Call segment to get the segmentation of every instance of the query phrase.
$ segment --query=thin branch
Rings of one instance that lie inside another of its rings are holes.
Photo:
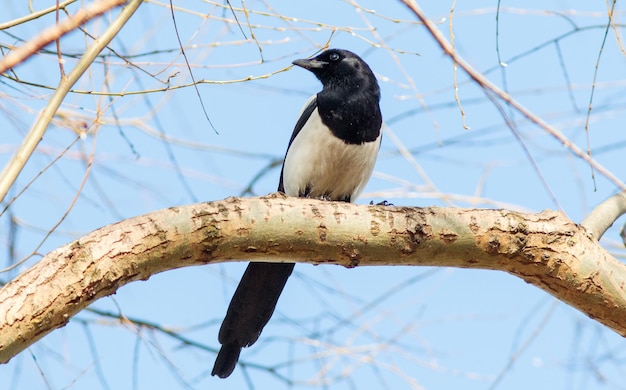
[[[453,62],[453,75],[454,97],[461,115],[462,125],[465,130],[469,130],[471,129],[466,123],[466,115],[461,102],[459,95],[459,91],[457,77],[457,64]],[[454,51],[454,42],[455,36],[453,26],[453,22],[454,12],[456,5],[456,0],[454,0],[449,12],[449,29],[450,41]]]
[[[504,368],[500,372],[491,384],[488,390],[495,390],[509,372],[513,369],[514,365],[525,351],[534,343],[538,336],[541,335],[551,317],[554,313],[558,302],[557,300],[553,300],[552,304],[539,323],[534,329],[530,335],[522,345],[510,356],[508,361]]]
[[[60,79],[64,79],[66,74],[64,68],[63,54],[61,48],[61,44],[60,37],[55,40],[55,41],[57,53],[57,57],[60,70]],[[57,8],[55,14],[55,19],[57,26],[59,23],[59,17],[61,8],[60,7],[59,0],[56,0],[57,4]]]
[[[67,0],[61,3],[56,4],[43,10],[38,11],[16,19],[6,22],[0,24],[0,30],[8,29],[27,22],[37,19],[42,16],[56,11],[57,10],[63,10],[69,5],[77,1],[78,0]]]
[[[209,117],[201,95],[198,88],[197,83],[185,50],[180,37],[176,20],[176,17],[172,0],[170,0],[170,10],[174,29],[181,53],[184,59],[185,63],[190,75],[194,89],[205,117],[213,130],[218,136],[219,133],[211,121]]]
[[[21,46],[12,51],[6,56],[0,60],[0,73],[3,73],[23,62],[45,46],[55,41],[67,33],[72,31],[88,21],[116,7],[124,4],[128,0],[100,0],[87,7],[81,9],[73,16],[60,23],[48,28],[32,39]]]
[[[401,0],[417,17],[424,25],[429,32],[445,53],[455,62],[477,83],[483,88],[492,92],[516,110],[531,122],[540,127],[560,142],[576,156],[585,161],[593,168],[612,182],[621,190],[626,191],[626,184],[622,181],[609,170],[589,156],[557,129],[523,106],[504,91],[490,81],[481,73],[475,69],[459,55],[457,53],[432,21],[428,19],[414,0]]]
[[[584,128],[585,128],[587,148],[587,154],[591,159],[591,144],[589,131],[589,127],[593,105],[595,90],[599,71],[600,63],[608,35],[610,29],[612,25],[612,17],[616,1],[614,0],[612,6],[609,12],[609,18],[598,53],[595,65],[592,83]],[[591,176],[594,186],[594,191],[596,191],[596,187],[595,174],[592,165],[591,170]]]
[[[58,87],[46,106],[38,117],[16,153],[11,159],[0,174],[0,203],[3,199],[39,143],[52,119],[71,87],[82,75],[102,50],[108,45],[143,2],[143,0],[130,0],[117,17],[97,40],[88,49],[66,78],[61,80]],[[104,13],[107,9],[102,9],[104,4],[112,8],[111,4],[119,5],[125,2],[121,0],[101,2],[96,3]],[[4,71],[2,65],[15,51],[0,61],[0,73]],[[93,10],[82,12],[92,17]],[[63,27],[64,23],[55,26],[55,30]],[[27,43],[24,47],[30,46]],[[55,40],[54,36],[51,41]]]
[[[234,84],[266,79],[283,72],[289,71],[294,65],[290,65],[278,69],[268,73],[257,75],[252,75],[236,79],[216,80],[212,80],[202,79],[195,82],[187,83],[176,85],[170,85],[168,81],[166,87],[149,89],[141,89],[133,91],[129,91],[123,90],[110,92],[106,91],[71,89],[67,92],[95,96],[120,96],[143,95],[151,93],[158,93],[191,87],[201,84],[222,85]],[[58,87],[21,80],[7,74],[1,75],[8,79],[22,84],[55,91]],[[128,65],[135,67],[137,66],[127,62]],[[161,84],[161,81],[157,79]]]

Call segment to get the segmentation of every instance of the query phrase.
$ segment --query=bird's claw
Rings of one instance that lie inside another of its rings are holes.
[[[371,202],[370,200],[370,205],[383,206],[394,206],[394,205],[386,200],[384,200],[378,203],[374,204],[373,199]]]

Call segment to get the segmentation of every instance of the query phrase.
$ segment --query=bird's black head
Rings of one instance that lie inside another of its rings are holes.
[[[322,83],[325,88],[340,88],[361,90],[367,89],[378,94],[379,90],[375,77],[369,66],[358,56],[350,51],[338,49],[328,49],[312,59],[301,59],[293,61],[293,64],[311,71]]]

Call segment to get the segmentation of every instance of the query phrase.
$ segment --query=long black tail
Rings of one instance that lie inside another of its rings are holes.
[[[211,374],[224,378],[228,377],[234,370],[242,348],[247,347],[255,343],[264,327],[272,316],[276,305],[288,278],[291,274],[295,264],[291,263],[272,263],[250,262],[234,294],[219,332],[218,339],[222,346],[218,354]]]

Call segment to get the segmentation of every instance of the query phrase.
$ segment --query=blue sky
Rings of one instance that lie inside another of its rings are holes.
[[[281,72],[295,59],[312,55],[329,40],[332,47],[346,48],[361,55],[378,75],[383,97],[381,107],[388,128],[372,180],[358,202],[388,200],[397,205],[511,208],[533,212],[560,208],[576,223],[596,205],[618,189],[549,135],[501,103],[534,161],[531,162],[499,110],[458,70],[458,96],[465,112],[466,131],[454,94],[452,63],[400,2],[304,1],[245,2],[258,44],[245,38],[237,25],[228,22],[233,14],[219,2],[177,1],[176,23],[196,80],[213,80],[197,86],[214,132],[203,114],[196,89],[189,87],[134,95],[129,91],[158,90],[192,82],[179,50],[170,13],[163,3],[146,2],[110,46],[136,66],[130,66],[109,51],[75,86],[76,90],[125,92],[111,97],[72,92],[9,196],[13,197],[77,137],[73,127],[92,123],[98,112],[100,123],[49,168],[0,217],[3,266],[36,252],[43,254],[105,224],[173,205],[214,200],[243,194],[250,181],[275,160],[282,158],[301,105],[321,87],[313,75],[296,67]],[[344,269],[298,265],[273,318],[254,347],[243,351],[242,361],[276,367],[295,389],[328,380],[328,388],[435,388],[489,389],[563,388],[564,389],[622,389],[626,345],[620,336],[527,283],[499,271],[402,267]],[[457,52],[518,101],[562,132],[622,180],[626,178],[626,137],[623,129],[626,95],[621,30],[610,28],[604,2],[542,1],[541,8],[529,8],[527,2],[506,2],[500,12],[496,38],[496,2],[456,3],[453,24]],[[0,388],[241,388],[251,381],[260,389],[289,387],[279,376],[251,367],[223,381],[208,376],[214,359],[211,351],[184,346],[162,333],[120,325],[115,320],[85,312],[0,368]],[[121,289],[92,307],[163,325],[208,348],[217,348],[217,331],[245,262],[169,271]],[[3,165],[11,156],[51,94],[50,90],[0,78],[0,127],[3,129],[0,158]],[[59,72],[53,46],[15,69],[19,79],[46,86],[58,84]],[[18,45],[55,22],[52,15],[0,32],[0,43]],[[420,4],[431,19],[449,36],[450,1]],[[252,187],[253,196],[276,191],[280,167],[269,170]],[[71,33],[61,41],[64,52],[80,54],[91,41],[80,32]],[[623,218],[604,236],[603,245],[622,258],[618,234]],[[24,4],[9,3],[0,23],[29,13]],[[86,171],[86,159],[95,149],[94,162],[82,194],[72,203]],[[9,259],[9,217],[17,221],[14,260]],[[95,35],[107,27],[106,17],[86,26]],[[246,37],[252,38],[244,13],[236,13]],[[69,208],[69,213],[52,235],[44,237]],[[595,71],[597,70],[591,115],[587,115]],[[35,10],[51,6],[52,2],[34,2]],[[76,63],[70,55],[65,57],[68,70]],[[14,277],[15,271],[2,275],[4,282]],[[19,271],[40,257],[35,255]]]

